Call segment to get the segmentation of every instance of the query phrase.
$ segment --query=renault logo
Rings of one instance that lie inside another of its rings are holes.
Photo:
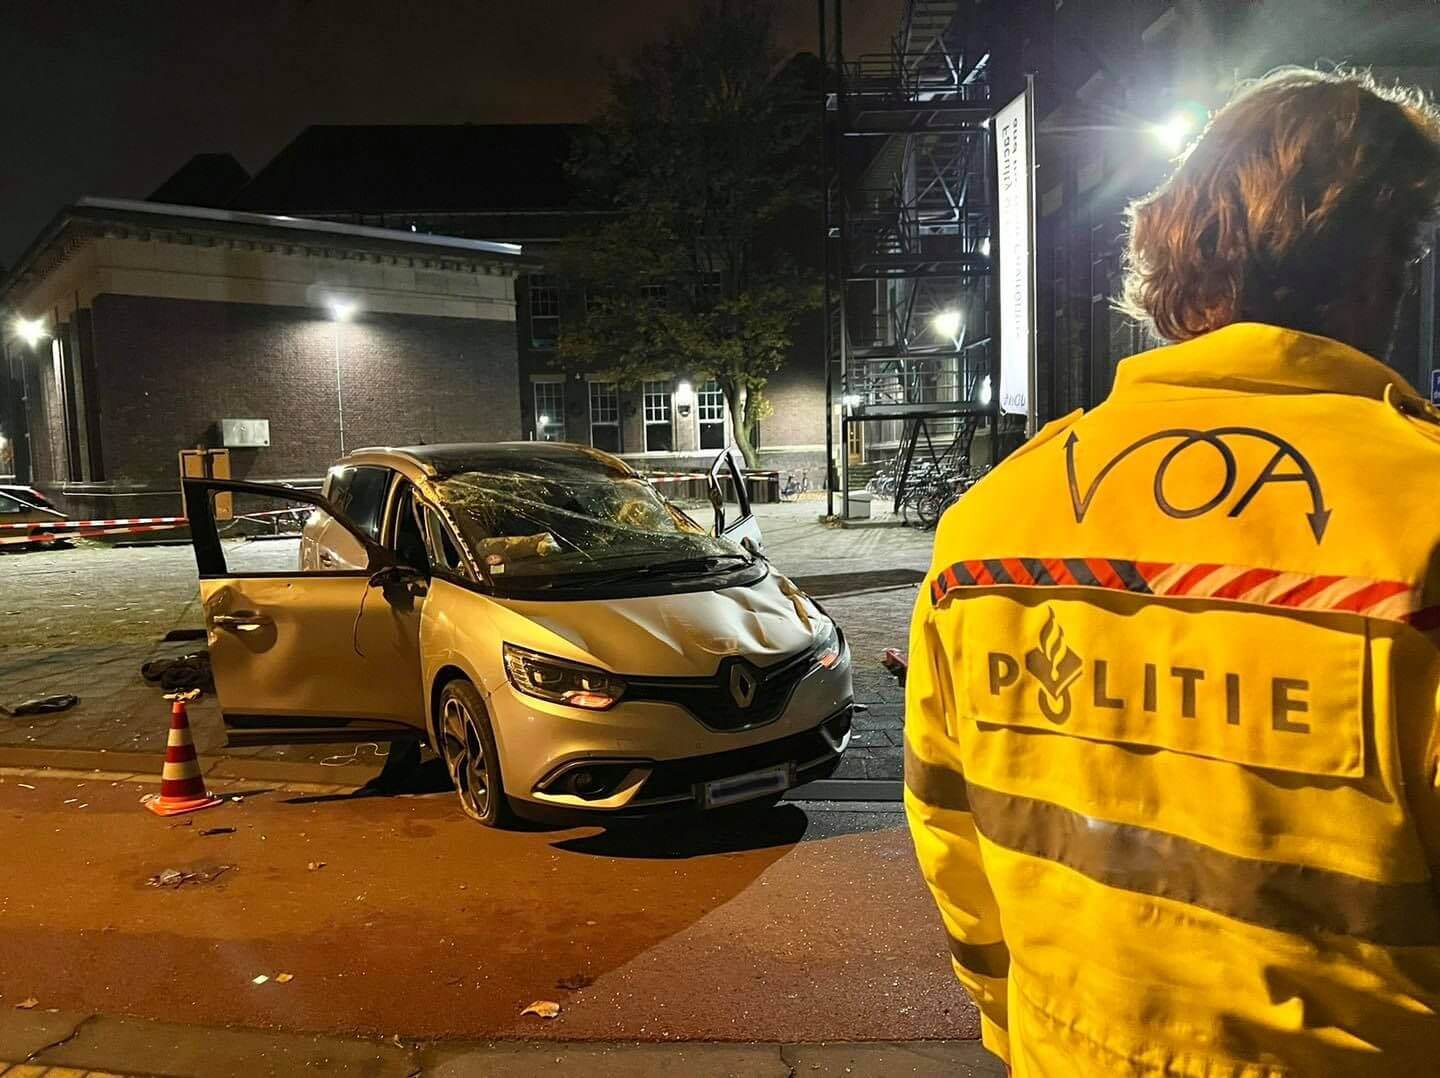
[[[748,709],[753,703],[757,692],[759,681],[756,672],[746,665],[738,663],[731,667],[729,678],[730,693],[736,705],[742,709]]]

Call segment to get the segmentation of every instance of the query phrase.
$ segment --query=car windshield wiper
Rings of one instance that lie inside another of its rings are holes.
[[[535,582],[535,586],[546,588],[582,588],[638,578],[677,575],[696,575],[717,570],[724,562],[739,562],[736,568],[752,564],[752,559],[735,553],[681,559],[653,564],[641,564],[625,569],[602,573],[577,572],[543,583]]]

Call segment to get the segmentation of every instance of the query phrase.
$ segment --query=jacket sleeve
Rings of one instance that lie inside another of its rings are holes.
[[[947,934],[956,974],[981,1011],[983,1041],[988,1049],[1008,1061],[1007,979],[1010,955],[1002,934],[998,906],[985,874],[974,819],[969,808],[956,731],[958,718],[951,674],[952,665],[936,633],[928,589],[922,587],[912,624],[907,679],[905,733],[905,807],[921,870],[938,906]]]

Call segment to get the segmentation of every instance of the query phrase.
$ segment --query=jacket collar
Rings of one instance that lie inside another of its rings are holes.
[[[1235,323],[1191,340],[1127,358],[1119,364],[1114,385],[1115,397],[1172,396],[1177,389],[1255,394],[1338,393],[1377,399],[1396,396],[1421,401],[1396,370],[1356,349],[1331,339],[1260,323]]]

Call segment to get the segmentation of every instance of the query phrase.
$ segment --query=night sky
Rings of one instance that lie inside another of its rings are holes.
[[[316,123],[415,123],[573,121],[589,118],[604,98],[606,66],[699,6],[696,0],[412,0],[408,3],[340,0],[9,0],[0,6],[0,136],[0,264],[9,265],[59,207],[85,194],[143,198],[195,152],[229,152],[253,172],[304,127]],[[902,6],[902,0],[845,0],[847,55],[886,50]],[[779,37],[786,51],[816,50],[816,0],[777,0]]]

